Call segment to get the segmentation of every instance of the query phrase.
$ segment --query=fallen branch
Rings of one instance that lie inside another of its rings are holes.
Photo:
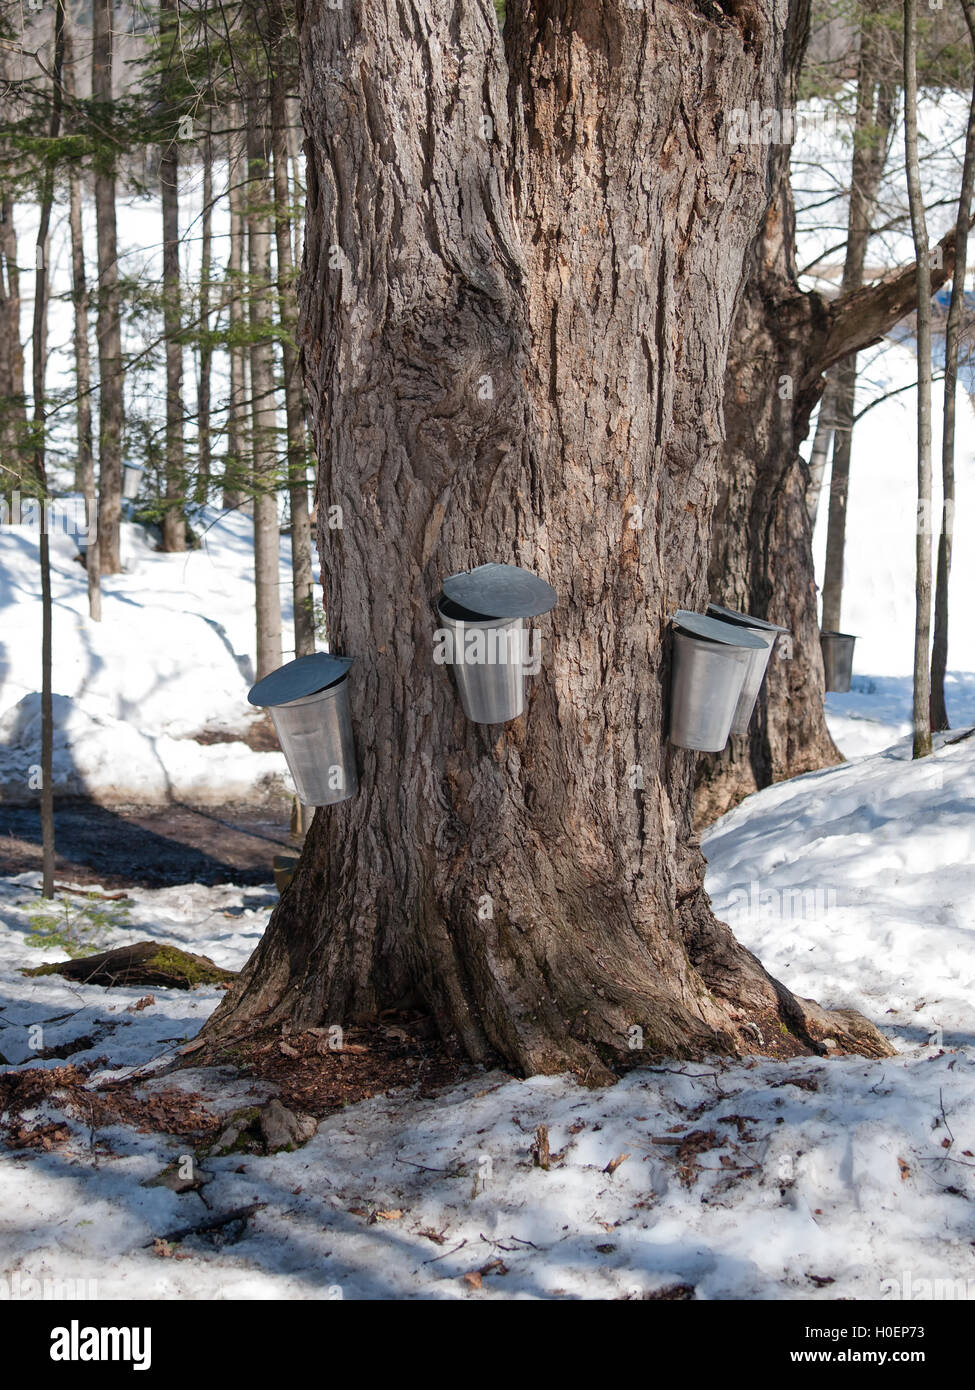
[[[172,1244],[177,1243],[194,1234],[200,1234],[219,1229],[238,1220],[246,1220],[266,1204],[258,1202],[231,1211],[221,1216],[208,1218],[198,1223],[172,1231],[160,1237],[156,1237],[145,1243],[143,1248],[150,1248],[159,1240]]]
[[[83,984],[95,984],[107,987],[166,987],[189,989],[198,984],[211,984],[227,982],[236,978],[236,972],[219,968],[209,957],[192,954],[170,944],[144,941],[98,954],[26,969],[23,973],[29,976],[57,974]]]

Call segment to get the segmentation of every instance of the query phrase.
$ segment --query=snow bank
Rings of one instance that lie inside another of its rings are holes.
[[[272,788],[291,787],[281,753],[254,753],[241,742],[200,746],[191,737],[204,729],[244,734],[257,715],[245,697],[254,677],[253,556],[250,517],[206,508],[193,523],[202,538],[200,548],[179,556],[156,553],[150,536],[140,525],[123,524],[123,574],[103,578],[103,621],[95,624],[88,616],[86,574],[78,562],[78,538],[59,529],[52,536],[53,638],[56,739],[55,788],[61,794],[87,795],[106,803],[157,803],[175,799],[207,804],[263,800]],[[40,753],[39,697],[41,612],[38,571],[38,531],[29,525],[0,525],[0,799],[14,803],[35,800]],[[290,547],[286,535],[281,542],[281,590],[286,620],[290,622]]]

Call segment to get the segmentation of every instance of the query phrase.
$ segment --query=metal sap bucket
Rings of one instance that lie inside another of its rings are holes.
[[[558,600],[554,590],[540,578],[513,565],[490,564],[446,578],[436,607],[446,642],[446,663],[452,666],[464,714],[475,723],[502,724],[522,715],[525,706],[526,638],[523,619],[548,612]]]
[[[758,637],[766,644],[764,652],[756,651],[752,654],[730,730],[732,736],[746,735],[766,672],[771,653],[779,634],[787,633],[789,629],[735,610],[730,610],[715,604],[708,604],[707,614],[715,619],[740,627]]]
[[[820,638],[825,674],[825,688],[827,692],[845,693],[850,691],[851,685],[854,646],[857,639],[854,635],[835,632],[821,632]]]
[[[339,803],[353,796],[359,788],[351,723],[347,675],[354,659],[317,652],[288,663],[256,683],[247,696],[251,704],[269,708],[279,740],[301,802],[312,807]]]
[[[122,486],[122,498],[132,500],[138,496],[143,470],[141,465],[126,462],[123,467]]]
[[[674,639],[671,696],[670,741],[677,746],[703,752],[720,752],[726,744],[753,654],[768,654],[767,642],[742,627],[679,609],[673,618]]]

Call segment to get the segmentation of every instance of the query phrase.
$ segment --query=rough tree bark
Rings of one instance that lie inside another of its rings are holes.
[[[94,174],[98,278],[98,304],[96,331],[99,371],[99,504],[98,508],[99,560],[102,573],[118,573],[121,568],[120,537],[122,468],[122,442],[124,419],[122,346],[117,254],[115,154],[103,147],[96,155]],[[112,67],[113,41],[113,0],[93,0],[92,99],[100,105],[102,117],[110,109],[113,93]]]
[[[321,504],[343,506],[343,529],[319,528],[327,610],[334,649],[356,654],[351,680],[362,785],[356,799],[316,815],[293,881],[244,973],[204,1033],[214,1046],[262,1024],[365,1020],[386,1006],[421,1003],[472,1058],[499,1056],[525,1073],[571,1069],[593,1083],[635,1059],[626,1038],[642,1028],[645,1050],[683,1056],[755,1047],[754,1023],[773,1053],[814,1048],[827,1031],[844,1045],[883,1053],[887,1045],[864,1020],[817,1013],[774,982],[711,914],[690,821],[694,757],[665,743],[672,611],[707,599],[706,559],[720,449],[724,370],[745,255],[766,204],[766,150],[729,151],[722,134],[729,108],[776,105],[788,6],[768,0],[729,15],[653,0],[637,11],[620,0],[520,0],[506,9],[507,78],[491,0],[417,0],[408,13],[390,0],[333,11],[315,0],[299,9],[304,72],[308,199],[300,333],[319,449]],[[444,575],[491,560],[521,563],[554,584],[561,601],[541,624],[544,658],[524,717],[495,729],[466,723],[444,671],[433,663],[434,603]]]
[[[748,736],[731,739],[723,753],[701,756],[698,769],[697,824],[705,826],[759,788],[841,760],[827,730],[823,710],[824,683],[807,493],[809,470],[798,452],[831,367],[872,344],[917,306],[917,283],[914,265],[890,272],[867,285],[831,300],[799,289],[795,265],[794,220],[786,145],[773,147],[771,169],[772,201],[749,256],[746,282],[732,337],[725,396],[726,443],[719,472],[717,517],[709,556],[711,600],[784,624],[793,636],[783,655],[773,655]],[[937,289],[953,274],[955,230],[940,241],[932,270],[932,289]],[[802,57],[802,26],[797,22],[794,41],[787,53],[788,85],[793,91]]]

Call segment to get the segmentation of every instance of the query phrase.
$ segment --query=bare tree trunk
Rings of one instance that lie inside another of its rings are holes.
[[[263,92],[247,101],[248,134],[247,237],[248,244],[252,440],[252,473],[257,672],[258,679],[282,664],[279,559],[278,477],[276,450],[277,428],[272,333],[271,220],[272,197],[269,174],[269,148]]]
[[[950,726],[945,695],[948,649],[948,595],[951,564],[955,496],[954,457],[958,352],[965,293],[965,276],[967,261],[967,241],[975,182],[975,79],[974,75],[956,226],[957,250],[945,338],[945,361],[942,454],[943,511],[938,547],[931,671],[930,713],[932,731],[946,731]],[[975,3],[971,0],[961,1],[975,57]]]
[[[185,456],[183,430],[183,358],[179,245],[179,159],[177,142],[173,139],[163,150],[160,162],[160,176],[163,230],[163,314],[166,368],[166,508],[163,518],[162,551],[179,553],[186,550],[186,531],[184,507],[185,483]]]
[[[24,464],[29,452],[24,375],[24,359],[21,337],[20,273],[17,258],[17,238],[14,220],[14,200],[9,189],[3,188],[0,192],[0,496],[21,488],[24,481]],[[0,90],[8,92],[13,54],[0,44]]]
[[[0,444],[0,460],[5,470],[2,476],[2,490],[7,491],[19,485],[22,480],[24,450],[28,447],[24,355],[21,340],[21,303],[17,237],[14,221],[14,200],[5,194],[0,202],[0,339]]]
[[[97,508],[91,406],[91,369],[89,339],[89,298],[86,272],[81,178],[77,165],[71,162],[68,167],[69,221],[71,248],[73,322],[73,343],[75,362],[77,456],[75,466],[75,489],[84,495],[87,543],[85,554],[89,615],[93,621],[101,621],[102,615]],[[74,95],[76,91],[72,34],[65,26],[65,68],[63,86],[67,94]]]
[[[74,311],[73,335],[75,358],[75,377],[77,397],[77,438],[76,489],[84,494],[87,538],[85,558],[89,607],[89,614],[93,621],[101,621],[102,616],[96,491],[92,431],[90,355],[88,337],[88,294],[85,267],[84,240],[80,175],[73,166],[68,172],[69,194],[69,216],[72,257],[72,292]]]
[[[208,110],[203,149],[203,206],[201,222],[201,259],[199,304],[200,336],[199,359],[199,381],[197,397],[198,431],[198,472],[194,500],[199,504],[205,503],[208,495],[212,466],[211,395],[212,379],[212,345],[210,339],[210,299],[212,268],[213,165],[212,114]]]
[[[303,242],[303,220],[302,211],[304,204],[303,161],[300,150],[298,132],[300,121],[300,110],[293,101],[288,101],[288,112],[287,146],[291,173],[291,204],[293,211],[293,241],[294,265],[300,265]]]
[[[55,836],[53,793],[53,620],[46,459],[46,399],[49,230],[54,191],[53,167],[48,166],[43,178],[36,241],[32,345],[32,378],[34,443],[33,466],[41,508],[39,547],[42,605],[41,773],[40,810],[42,837],[42,896],[47,899],[54,898]],[[48,135],[53,142],[58,137],[62,113],[65,18],[64,0],[56,0],[52,81],[52,104]]]
[[[856,360],[854,356],[836,364],[831,373],[835,393],[833,406],[834,434],[828,501],[828,518],[822,599],[822,630],[828,632],[840,631],[849,479],[855,406]]]
[[[876,0],[866,7],[862,20],[846,249],[841,294],[849,295],[862,287],[867,250],[892,127],[896,88],[884,71],[887,59],[883,44],[887,29],[876,25]],[[845,543],[857,371],[855,353],[832,369],[834,433],[822,602],[822,630],[840,631]]]
[[[917,0],[904,0],[904,81],[906,170],[913,239],[916,253],[918,398],[917,431],[918,473],[918,513],[916,531],[916,611],[914,667],[914,758],[931,754],[930,700],[931,538],[932,465],[931,461],[931,274],[929,245],[919,166],[917,115]]]
[[[291,532],[292,580],[295,644],[295,656],[307,655],[315,651],[315,630],[312,559],[308,492],[303,381],[294,336],[297,311],[292,253],[287,129],[288,121],[287,94],[282,71],[276,66],[271,76],[271,116],[279,313],[282,330],[282,358],[285,392]]]
[[[822,484],[834,439],[835,424],[833,410],[833,378],[831,373],[826,383],[820,405],[816,429],[810,456],[808,484],[806,490],[806,502],[810,533],[814,532],[818,513]]]
[[[217,1044],[262,1025],[365,1021],[395,1003],[422,1005],[472,1058],[500,1058],[525,1072],[572,1070],[591,1083],[636,1060],[632,1047],[681,1056],[754,1047],[754,1023],[772,1052],[813,1051],[824,1027],[841,1029],[843,1045],[885,1052],[888,1045],[863,1021],[815,1012],[774,983],[711,915],[690,822],[694,757],[665,744],[671,612],[705,602],[725,366],[745,254],[765,209],[767,146],[729,151],[712,111],[777,106],[786,7],[760,0],[742,21],[684,6],[561,0],[507,7],[508,76],[490,0],[415,0],[408,23],[394,0],[334,13],[313,0],[300,12],[309,188],[299,332],[316,429],[322,503],[343,507],[343,528],[318,527],[330,631],[336,650],[354,654],[352,697],[361,773],[359,796],[314,818],[294,879],[256,952],[204,1033]],[[524,717],[498,728],[468,724],[434,655],[435,599],[444,576],[489,560],[520,563],[554,583],[561,602],[541,626],[545,656]]]
[[[120,536],[122,469],[122,441],[124,426],[123,373],[117,251],[115,162],[103,151],[94,170],[98,276],[97,340],[99,372],[99,561],[102,573],[118,573],[121,568]],[[93,0],[92,98],[105,112],[112,102],[113,0]]]
[[[245,222],[243,210],[245,173],[240,153],[240,136],[236,133],[241,123],[240,107],[235,104],[230,107],[229,122],[232,131],[228,136],[228,197],[230,212],[230,243],[227,274],[230,282],[229,307],[230,341],[229,345],[230,391],[227,424],[227,450],[224,470],[223,507],[230,508],[238,506],[241,500],[244,463],[245,410],[248,398],[245,371],[246,356],[243,344],[244,312],[245,298],[243,284]]]

